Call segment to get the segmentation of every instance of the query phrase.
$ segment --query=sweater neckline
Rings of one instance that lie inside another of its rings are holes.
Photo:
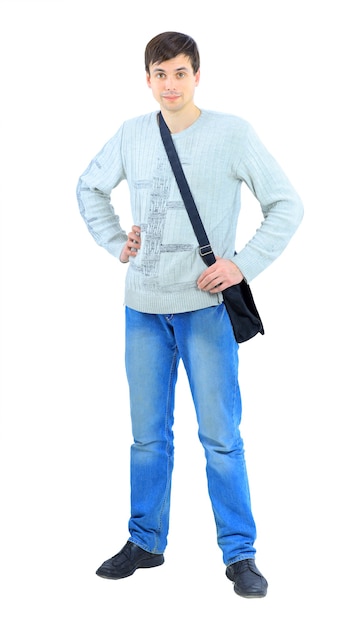
[[[171,134],[173,138],[182,137],[192,132],[199,124],[202,119],[204,114],[204,110],[199,108],[200,112],[199,116],[196,119],[192,124],[185,129],[179,132],[175,133],[171,133]],[[155,123],[159,128],[159,124],[158,120],[160,111],[156,111],[155,114],[154,121],[155,119]]]

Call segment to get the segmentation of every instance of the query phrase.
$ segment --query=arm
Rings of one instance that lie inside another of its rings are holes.
[[[250,126],[247,135],[247,144],[244,156],[238,166],[237,174],[246,184],[260,203],[264,219],[254,235],[232,260],[240,268],[245,278],[249,282],[265,269],[283,252],[302,221],[303,215],[303,204],[298,194],[276,161],[263,145]]]
[[[240,283],[244,278],[249,282],[273,262],[283,251],[300,224],[303,214],[303,208],[302,203],[297,193],[275,160],[269,153],[249,125],[244,147],[240,161],[235,165],[236,177],[245,182],[260,204],[264,218],[260,226],[249,242],[232,259],[216,257],[216,262],[201,273],[197,282],[198,288],[211,293],[217,293],[232,285]],[[235,136],[233,150],[237,150],[237,140]]]
[[[77,196],[80,212],[90,233],[98,245],[102,246],[113,255],[119,258],[124,245],[128,238],[125,231],[121,228],[119,218],[116,214],[111,203],[111,192],[125,177],[121,156],[121,138],[122,128],[116,135],[107,143],[91,162],[86,170],[80,177],[77,187]]]

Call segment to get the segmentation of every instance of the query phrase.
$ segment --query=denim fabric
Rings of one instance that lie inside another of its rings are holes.
[[[243,445],[239,429],[241,414],[241,399],[238,381],[238,348],[224,304],[191,312],[163,315],[142,313],[126,307],[126,368],[130,393],[130,405],[134,443],[131,448],[131,516],[129,522],[130,539],[144,549],[154,553],[162,553],[166,549],[169,521],[171,482],[174,459],[173,433],[174,411],[174,395],[179,363],[182,359],[188,378],[198,421],[200,440],[205,452],[208,487],[216,524],[218,542],[226,565],[248,558],[254,558],[256,530],[252,514]]]

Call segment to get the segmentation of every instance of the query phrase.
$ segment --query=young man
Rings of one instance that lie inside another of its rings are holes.
[[[267,591],[267,582],[255,565],[255,547],[256,529],[252,513],[242,439],[240,435],[241,399],[238,381],[238,348],[222,297],[222,290],[243,280],[251,281],[282,253],[301,221],[303,213],[301,200],[282,170],[260,141],[251,126],[241,118],[198,108],[193,100],[200,76],[198,47],[192,37],[176,32],[165,32],[153,38],[145,48],[146,81],[171,132],[191,190],[217,259],[216,263],[206,269],[199,252],[198,244],[177,186],[159,131],[157,111],[124,122],[114,137],[108,141],[80,178],[77,192],[80,211],[95,241],[124,263],[129,263],[125,287],[126,333],[125,362],[130,394],[130,407],[134,442],[131,448],[131,514],[129,522],[129,539],[120,552],[103,563],[96,573],[105,578],[117,579],[132,575],[136,569],[162,565],[167,542],[173,457],[173,424],[174,396],[179,360],[183,362],[188,377],[199,427],[199,437],[205,451],[208,488],[215,519],[218,544],[222,552],[227,576],[234,584],[235,592],[244,597],[264,597]],[[237,223],[240,207],[240,189],[244,181],[260,203],[264,218],[251,240],[234,256]],[[111,204],[111,191],[124,179],[129,187],[134,225],[128,235],[124,232]]]

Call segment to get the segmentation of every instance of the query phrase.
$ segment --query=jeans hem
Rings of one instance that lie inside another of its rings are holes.
[[[150,550],[149,548],[140,542],[135,540],[134,539],[130,537],[128,541],[139,547],[150,554],[158,555],[162,555],[163,553],[164,552]]]
[[[227,567],[234,564],[234,563],[249,559],[255,559],[255,553],[246,553],[232,559],[227,563],[226,562],[226,567]]]

